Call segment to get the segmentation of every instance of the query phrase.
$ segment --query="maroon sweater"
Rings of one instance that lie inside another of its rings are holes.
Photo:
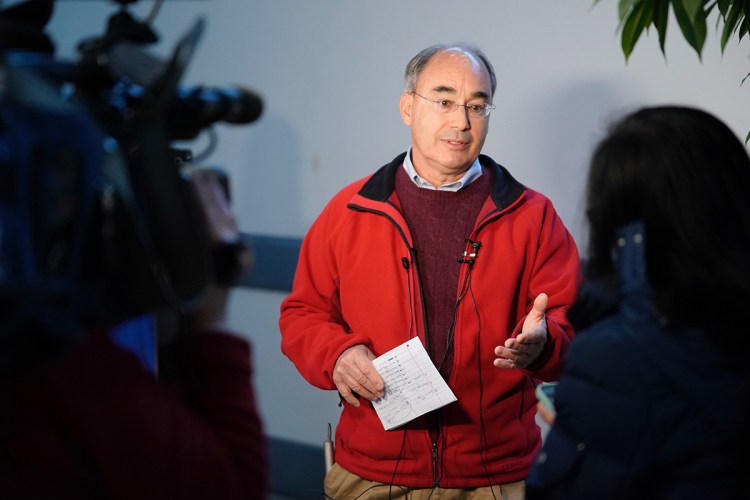
[[[227,334],[215,332],[183,337],[176,359],[176,369],[181,375],[177,391],[157,381],[143,369],[135,356],[117,346],[104,334],[94,335],[64,358],[49,362],[20,377],[0,382],[0,495],[7,498],[203,499],[264,498],[267,486],[267,463],[266,446],[251,384],[250,346],[243,339]]]
[[[487,169],[483,169],[483,175],[467,186],[456,192],[418,188],[401,167],[396,175],[396,189],[406,221],[412,233],[426,305],[430,354],[432,361],[439,369],[445,379],[449,379],[453,358],[453,324],[459,292],[458,281],[461,264],[457,260],[467,247],[465,242],[473,228],[482,205],[489,193],[491,175]]]

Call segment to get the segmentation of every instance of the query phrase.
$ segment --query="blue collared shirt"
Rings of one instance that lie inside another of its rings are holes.
[[[403,166],[409,177],[418,187],[426,189],[438,190],[455,192],[470,184],[482,175],[482,170],[481,165],[478,159],[475,160],[461,178],[456,181],[442,185],[436,188],[418,174],[411,160],[411,147],[410,147],[405,158]]]

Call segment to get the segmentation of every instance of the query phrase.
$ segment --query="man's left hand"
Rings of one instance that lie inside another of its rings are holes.
[[[504,346],[496,346],[495,351],[496,358],[493,364],[499,368],[525,368],[535,361],[542,351],[547,338],[547,332],[545,314],[548,302],[548,295],[541,293],[535,298],[532,310],[528,314],[523,324],[520,334],[505,341]]]

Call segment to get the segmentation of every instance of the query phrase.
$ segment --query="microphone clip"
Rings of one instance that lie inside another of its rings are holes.
[[[465,241],[468,245],[467,248],[463,253],[463,255],[457,258],[457,262],[463,264],[467,264],[470,269],[473,265],[478,254],[479,250],[481,246],[481,242],[471,240],[467,238]]]

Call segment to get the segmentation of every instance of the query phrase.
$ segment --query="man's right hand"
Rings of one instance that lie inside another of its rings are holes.
[[[360,404],[357,395],[373,401],[384,395],[384,383],[382,378],[375,368],[372,361],[376,357],[365,345],[354,345],[341,353],[334,367],[333,374],[333,381],[344,400],[358,408]]]

